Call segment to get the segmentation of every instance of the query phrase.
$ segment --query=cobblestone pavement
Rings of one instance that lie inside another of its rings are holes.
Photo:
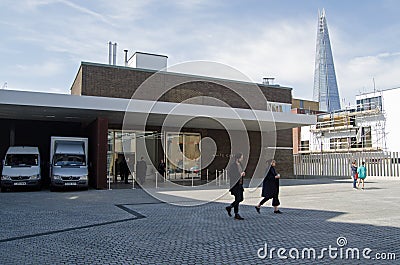
[[[180,207],[160,202],[150,197],[141,189],[130,190],[50,192],[45,190],[40,192],[14,192],[0,193],[0,264],[288,264],[399,264],[400,252],[400,179],[390,178],[367,178],[366,190],[352,190],[350,180],[331,180],[325,179],[303,180],[281,180],[281,191],[282,215],[273,214],[270,202],[257,213],[253,207],[260,199],[260,190],[254,193],[246,191],[245,200],[239,211],[245,220],[239,222],[228,216],[224,208],[232,199],[229,194],[218,201],[195,207]],[[377,260],[375,254],[388,257],[393,253],[397,260]],[[353,259],[350,250],[360,250],[360,259]],[[278,248],[284,248],[287,252],[281,252],[287,259],[278,258]],[[366,253],[372,259],[364,259],[362,251],[367,248],[372,250]],[[205,198],[213,190],[203,190]],[[264,259],[258,257],[265,254],[265,245],[268,253]],[[189,199],[182,197],[176,197],[176,201]],[[311,247],[317,252],[315,260]],[[296,255],[299,250],[299,259],[293,259]]]

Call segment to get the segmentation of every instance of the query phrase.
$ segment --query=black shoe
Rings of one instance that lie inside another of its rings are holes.
[[[256,211],[260,214],[260,207],[255,206]]]
[[[235,215],[234,219],[239,220],[244,220],[244,218],[242,218],[239,214],[235,214]]]
[[[281,214],[283,213],[279,210],[273,212],[276,214]]]
[[[232,216],[231,211],[231,207],[229,206],[225,208],[228,213],[229,216],[231,217]]]

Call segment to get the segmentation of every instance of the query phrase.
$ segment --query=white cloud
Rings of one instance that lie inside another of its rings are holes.
[[[346,98],[346,101],[350,101],[354,104],[355,96],[361,92],[373,91],[374,85],[373,78],[377,89],[385,89],[394,87],[400,84],[399,74],[400,72],[400,53],[396,52],[392,53],[388,52],[372,55],[368,55],[360,57],[356,57],[350,58],[346,61],[341,63],[337,69],[338,74],[341,78],[342,98]]]
[[[41,53],[41,62],[27,61],[24,70],[29,75],[28,69],[37,69],[39,83],[40,73],[54,74],[54,80],[72,80],[78,68],[80,61],[107,63],[108,50],[107,45],[108,41],[118,42],[117,62],[122,66],[124,56],[123,49],[129,49],[131,55],[135,51],[159,53],[169,55],[169,65],[186,61],[197,60],[214,61],[231,66],[242,72],[256,82],[261,82],[263,77],[275,77],[277,83],[294,88],[293,93],[295,97],[312,99],[312,93],[317,20],[315,16],[300,16],[289,18],[282,13],[282,18],[255,17],[225,14],[221,3],[213,1],[197,1],[173,2],[116,0],[112,1],[80,2],[69,0],[30,1],[9,1],[7,6],[23,14],[20,21],[0,22],[13,30],[13,35],[8,38],[32,50],[26,52]],[[359,89],[372,87],[372,77],[376,80],[377,87],[385,88],[398,85],[399,53],[388,48],[387,43],[396,44],[389,39],[394,36],[387,34],[381,35],[386,39],[373,42],[368,40],[368,36],[360,40],[352,38],[352,31],[337,28],[332,19],[328,25],[331,39],[340,95],[348,99],[354,97]],[[60,11],[53,13],[49,13],[45,11],[49,6]],[[18,47],[8,47],[16,53],[25,52]],[[48,87],[62,86],[69,87],[70,84],[57,84]],[[71,12],[62,12],[60,6]],[[8,69],[13,69],[13,64],[9,63]],[[3,42],[1,46],[4,50],[7,46]]]
[[[81,12],[85,14],[87,14],[93,17],[110,25],[113,25],[105,16],[88,8],[82,7],[84,6],[79,5],[67,0],[59,0],[59,1],[67,6],[72,8],[79,12]]]
[[[37,64],[17,64],[15,68],[19,73],[19,74],[23,76],[40,77],[51,77],[61,73],[63,70],[63,65],[62,63],[58,63],[54,61],[48,61],[43,63]]]
[[[192,58],[219,62],[233,67],[242,72],[256,82],[261,82],[263,77],[275,77],[277,82],[289,86],[293,85],[295,89],[308,90],[312,92],[313,72],[315,47],[315,23],[311,20],[305,20],[300,22],[290,21],[277,21],[264,26],[259,25],[253,28],[253,31],[238,28],[236,29],[222,25],[214,26],[210,37],[209,31],[197,29],[195,34],[187,37],[186,41],[189,43],[195,43],[200,50],[191,54],[186,55],[186,59]]]

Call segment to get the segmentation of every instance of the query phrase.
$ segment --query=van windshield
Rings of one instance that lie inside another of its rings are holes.
[[[38,155],[36,154],[8,154],[6,157],[5,162],[5,166],[15,166],[13,167],[19,166],[23,167],[24,166],[38,166]]]
[[[55,166],[85,166],[85,156],[83,155],[76,155],[60,154],[56,154],[54,157],[53,161]]]

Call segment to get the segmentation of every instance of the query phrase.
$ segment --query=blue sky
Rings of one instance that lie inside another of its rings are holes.
[[[400,21],[398,17],[400,2],[395,0],[318,1],[298,0],[264,1],[259,0],[239,1],[131,1],[115,0],[111,1],[35,0],[1,0],[0,5],[0,25],[2,40],[0,44],[0,87],[6,82],[8,89],[68,93],[81,61],[108,63],[108,41],[118,42],[117,64],[123,65],[124,49],[129,49],[130,55],[135,51],[141,51],[169,55],[168,64],[172,65],[183,62],[198,60],[214,61],[234,67],[256,82],[261,82],[263,77],[275,77],[276,83],[292,87],[294,97],[312,99],[313,74],[318,10],[325,7],[336,70],[340,96],[344,101],[353,103],[356,93],[373,90],[373,77],[378,90],[400,86]]]

